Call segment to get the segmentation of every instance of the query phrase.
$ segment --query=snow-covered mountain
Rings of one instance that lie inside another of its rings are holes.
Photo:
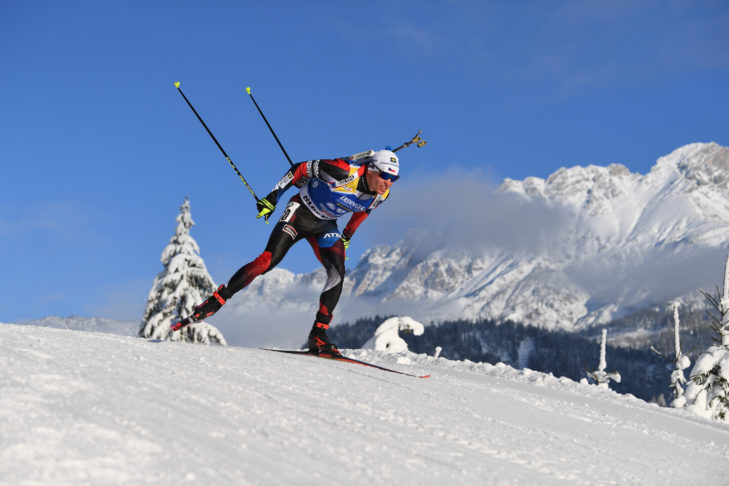
[[[450,361],[412,353],[396,355],[362,350],[347,353],[408,372],[433,375],[425,381],[355,365],[253,349],[161,342],[107,334],[0,324],[0,390],[0,485],[167,485],[374,484],[655,485],[724,484],[729,462],[729,428],[684,410],[665,409],[606,389],[528,370],[519,371],[507,366]]]
[[[372,247],[348,274],[339,313],[351,321],[359,315],[386,314],[408,314],[425,321],[457,318],[511,320],[549,328],[576,329],[610,320],[647,305],[656,305],[677,297],[694,295],[699,288],[711,289],[720,280],[729,240],[729,149],[711,142],[686,145],[659,159],[648,174],[635,173],[620,165],[561,168],[546,179],[531,177],[521,181],[506,179],[492,194],[482,218],[473,217],[472,226],[492,226],[493,213],[501,212],[512,218],[510,231],[521,232],[509,238],[494,237],[470,246],[448,236],[448,230],[415,230],[398,245]],[[300,276],[278,269],[245,290],[245,298],[237,298],[235,305],[263,309],[275,304],[278,312],[296,309],[308,323],[324,278],[322,271]]]

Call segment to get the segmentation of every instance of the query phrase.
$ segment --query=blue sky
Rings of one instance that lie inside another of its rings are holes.
[[[428,146],[401,152],[403,186],[420,174],[479,174],[495,185],[504,178],[545,177],[563,166],[618,163],[645,174],[658,158],[687,143],[712,141],[729,146],[729,3],[721,1],[368,1],[258,2],[236,1],[0,1],[0,108],[0,159],[4,182],[0,197],[0,322],[14,322],[57,314],[139,319],[154,276],[161,270],[160,253],[173,233],[179,206],[188,195],[197,226],[191,231],[216,282],[225,282],[239,266],[261,253],[271,227],[255,219],[255,203],[172,85],[178,82],[260,197],[266,194],[289,166],[243,89],[249,85],[294,161],[343,155],[401,143],[422,129]],[[365,221],[351,247],[351,266],[369,245],[397,241],[402,234],[375,234]],[[304,243],[287,257],[281,266],[300,273],[318,266]],[[453,194],[453,210],[468,202],[468,194]],[[371,216],[387,218],[385,205]]]

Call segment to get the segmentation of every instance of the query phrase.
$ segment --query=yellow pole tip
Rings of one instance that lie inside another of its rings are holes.
[[[175,87],[177,87],[179,89],[181,83],[179,81],[174,83]]]
[[[250,87],[246,87],[245,89],[248,94],[250,95],[251,93],[251,89]]]

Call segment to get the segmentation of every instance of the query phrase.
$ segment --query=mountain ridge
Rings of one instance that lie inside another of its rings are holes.
[[[696,293],[697,289],[719,280],[723,254],[729,241],[729,199],[725,195],[729,185],[729,149],[712,142],[688,144],[659,159],[647,174],[634,173],[621,164],[579,166],[559,169],[545,179],[530,176],[522,181],[507,179],[494,190],[494,197],[526,214],[526,220],[537,219],[530,211],[550,211],[556,222],[535,247],[509,248],[494,244],[477,247],[459,247],[438,232],[414,229],[401,243],[371,247],[347,275],[338,313],[352,320],[369,312],[374,304],[380,314],[404,314],[436,320],[460,318],[508,320],[548,328],[571,330],[602,324],[638,309]],[[292,306],[301,311],[313,307],[309,299],[318,294],[325,277],[321,271],[297,275],[282,269],[275,269],[244,291],[246,297],[234,300],[247,307]],[[697,275],[681,271],[700,265]]]

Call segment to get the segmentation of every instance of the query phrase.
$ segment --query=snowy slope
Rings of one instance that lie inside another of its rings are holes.
[[[508,179],[462,220],[452,213],[437,213],[439,206],[450,207],[451,202],[437,200],[439,194],[429,194],[433,228],[412,234],[398,245],[373,247],[347,275],[337,318],[349,322],[372,313],[406,315],[425,321],[462,318],[512,320],[551,329],[574,330],[609,321],[646,306],[659,305],[677,297],[695,295],[700,287],[710,289],[720,279],[729,241],[729,149],[710,142],[686,145],[657,160],[649,174],[633,173],[621,165],[562,168],[544,180],[533,176],[522,181]],[[276,306],[308,324],[315,310],[316,296],[324,281],[323,272],[307,275],[264,276],[268,292],[260,292],[261,287],[246,289],[230,303],[239,318]],[[494,221],[501,212],[508,220],[499,225]],[[488,238],[476,238],[479,223]],[[394,206],[392,210],[402,217],[404,209]],[[223,332],[228,336],[226,323],[221,322]],[[515,232],[507,238],[498,232]],[[409,202],[418,212],[422,206]],[[462,246],[472,240],[474,246]]]
[[[426,381],[351,365],[248,348],[225,348],[150,341],[130,337],[26,326],[0,324],[0,484],[157,484],[524,484],[661,485],[722,484],[729,470],[729,428],[682,412],[664,409],[606,390],[528,371],[411,355],[400,360],[371,351],[353,351],[353,355],[406,370],[434,375]]]

